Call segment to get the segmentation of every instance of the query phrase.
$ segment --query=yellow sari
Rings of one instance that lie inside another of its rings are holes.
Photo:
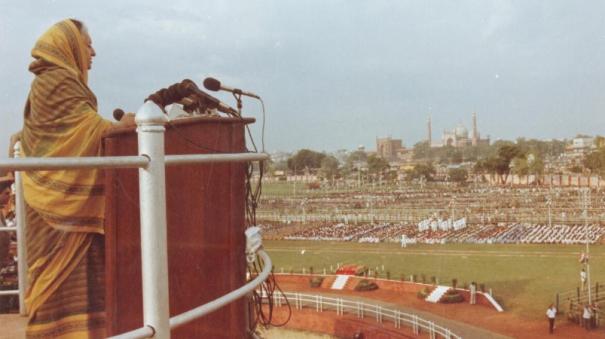
[[[24,173],[23,180],[27,213],[26,241],[27,245],[30,284],[26,297],[26,304],[29,315],[27,338],[99,338],[104,336],[104,271],[103,237],[104,198],[100,170],[63,170],[59,171],[32,171]],[[24,127],[21,135],[23,154],[28,157],[96,156],[100,154],[101,136],[112,124],[98,115],[96,98],[87,85],[87,64],[89,57],[88,47],[80,31],[71,20],[64,20],[54,25],[40,37],[32,51],[33,61],[28,69],[35,74],[24,112]]]

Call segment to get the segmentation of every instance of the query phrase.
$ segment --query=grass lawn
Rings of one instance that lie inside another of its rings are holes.
[[[312,266],[315,273],[322,273],[324,268],[329,272],[331,264],[334,269],[338,263],[353,263],[366,265],[373,270],[379,268],[379,276],[384,277],[389,270],[391,279],[398,280],[404,273],[407,281],[413,273],[420,278],[424,275],[428,283],[433,275],[442,284],[451,285],[451,279],[456,278],[460,287],[474,281],[493,289],[494,296],[498,299],[506,310],[528,318],[543,318],[546,309],[550,303],[554,301],[556,292],[575,289],[579,284],[579,273],[582,267],[578,260],[579,254],[585,247],[572,245],[483,245],[461,244],[431,245],[412,245],[405,249],[396,244],[383,243],[377,244],[365,244],[342,242],[312,241],[265,241],[265,246],[273,261],[276,272],[293,270],[300,273],[305,266],[307,272]],[[591,282],[605,282],[605,246],[591,246]],[[561,303],[561,309],[566,310],[567,304]]]

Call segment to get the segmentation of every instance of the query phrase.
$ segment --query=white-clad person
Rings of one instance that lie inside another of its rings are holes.
[[[549,333],[552,334],[553,334],[554,328],[554,324],[557,312],[557,310],[553,304],[551,304],[547,310],[546,313],[549,323]]]
[[[585,304],[583,310],[583,316],[582,314],[583,322],[584,326],[586,330],[590,330],[591,326],[592,311],[591,310],[590,306],[587,304]]]
[[[469,289],[470,291],[470,298],[469,303],[472,305],[476,304],[477,285],[476,284],[475,282],[471,282]]]

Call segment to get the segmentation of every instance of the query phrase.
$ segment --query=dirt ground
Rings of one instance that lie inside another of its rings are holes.
[[[298,282],[292,281],[278,281],[284,291],[290,292],[294,291],[310,293],[325,293],[333,295],[340,295],[354,297],[361,297],[390,303],[431,313],[443,317],[485,329],[495,333],[515,338],[526,338],[530,339],[539,338],[605,338],[605,328],[603,324],[597,329],[587,331],[576,324],[568,322],[563,316],[556,318],[554,334],[550,335],[548,331],[548,322],[545,315],[543,321],[524,319],[507,312],[498,312],[491,307],[480,305],[470,305],[466,303],[452,304],[432,304],[416,297],[415,293],[400,293],[384,290],[380,290],[361,292],[346,290],[334,290],[322,288],[310,288],[305,279]],[[336,314],[332,312],[325,312],[321,315],[337,318]]]

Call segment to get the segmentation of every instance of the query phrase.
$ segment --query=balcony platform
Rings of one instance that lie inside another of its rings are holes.
[[[27,323],[27,317],[20,316],[19,314],[0,314],[0,329],[2,329],[0,332],[0,338],[4,338],[25,339],[25,331]]]

